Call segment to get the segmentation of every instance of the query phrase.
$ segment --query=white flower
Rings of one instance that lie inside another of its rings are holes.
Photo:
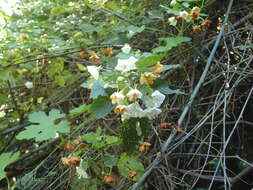
[[[170,17],[168,20],[170,25],[175,26],[177,25],[177,21],[175,17],[173,16],[174,17]]]
[[[131,49],[131,48],[129,44],[124,44],[124,45],[121,49],[123,53],[128,54],[130,53]]]
[[[126,111],[122,114],[122,118],[121,116],[122,121],[132,118],[141,118],[146,117],[150,119],[152,119],[157,116],[157,115],[161,113],[161,110],[157,108],[150,108],[143,110],[137,102],[131,104],[126,107]]]
[[[56,132],[55,137],[56,138],[60,137],[59,136],[59,133]]]
[[[30,89],[33,88],[33,83],[29,81],[28,80],[25,84],[26,88]]]
[[[165,95],[161,93],[159,92],[161,91],[156,90],[156,91],[152,93],[151,98],[152,99],[147,100],[146,103],[145,103],[148,108],[152,108],[152,107],[156,108],[160,107],[163,102],[165,99]]]
[[[161,109],[153,107],[154,108],[148,108],[144,110],[144,116],[150,118],[148,119],[152,119],[161,113]]]
[[[117,104],[115,103],[120,104],[124,101],[125,96],[123,95],[125,94],[123,94],[120,92],[114,92],[110,97],[111,101],[112,99],[112,104]]]
[[[0,118],[3,118],[6,114],[4,111],[0,111]]]
[[[186,11],[181,11],[179,14],[180,17],[188,22],[190,21],[189,13]]]
[[[161,105],[165,99],[165,95],[160,92],[161,91],[155,90],[157,91],[153,92],[151,96],[152,96],[153,102],[153,107],[160,107]]]
[[[129,91],[126,96],[127,96],[129,101],[132,102],[136,101],[136,100],[141,98],[142,97],[142,93],[138,90],[137,89],[133,89]]]
[[[172,0],[170,4],[170,6],[174,7],[172,6],[176,5],[177,1],[178,0]]]
[[[94,66],[87,66],[88,71],[91,75],[91,76],[97,80],[99,78],[99,74],[98,67]]]
[[[135,62],[136,62],[139,60],[132,56],[127,59],[118,59],[118,63],[116,67],[114,68],[119,71],[125,72],[133,70],[137,69],[136,68]]]
[[[137,102],[136,102],[134,103],[133,103],[129,105],[126,107],[126,111],[122,114],[122,118],[121,116],[122,121],[132,118],[142,118],[144,116],[144,112],[143,110]]]

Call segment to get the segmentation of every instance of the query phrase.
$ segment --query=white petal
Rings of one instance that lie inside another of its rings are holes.
[[[170,25],[175,26],[177,25],[177,21],[175,17],[173,16],[174,17],[170,17],[168,20],[170,24]]]
[[[136,62],[139,60],[132,56],[127,59],[118,59],[118,63],[116,67],[114,68],[119,71],[125,72],[133,70],[137,69],[136,68],[135,62]]]
[[[152,99],[153,103],[153,107],[160,107],[163,102],[165,99],[165,95],[160,92],[161,91],[156,90],[156,91],[152,93],[152,96],[151,94],[153,101]]]
[[[99,77],[99,72],[97,67],[95,66],[87,66],[88,71],[91,75],[91,76],[97,80]]]
[[[173,8],[174,4],[175,6],[177,2],[176,0],[172,0],[170,4]]]
[[[158,115],[161,113],[161,109],[154,107],[143,110],[137,102],[131,104],[126,107],[126,111],[122,116],[122,121],[132,118],[139,118],[148,117],[149,119],[153,119]]]
[[[29,81],[25,83],[26,88],[30,89],[33,88],[33,83]]]
[[[126,112],[124,112],[124,114],[122,116],[122,121],[132,118],[142,118],[144,116],[144,112],[143,110],[137,102],[136,102],[134,103],[133,103],[127,106],[126,108]]]
[[[150,119],[153,119],[154,118],[161,113],[161,109],[153,107],[154,108],[149,108],[144,110],[144,115],[142,116],[147,117]]]
[[[136,100],[141,98],[142,97],[142,93],[137,89],[133,89],[129,91],[126,96],[129,98],[129,101],[136,101]]]
[[[183,18],[184,19],[186,19],[189,15],[187,11],[181,11],[179,14],[179,16]]]
[[[121,49],[123,53],[129,54],[131,50],[131,48],[129,44],[125,44]]]
[[[3,118],[6,114],[4,111],[0,111],[0,118]]]

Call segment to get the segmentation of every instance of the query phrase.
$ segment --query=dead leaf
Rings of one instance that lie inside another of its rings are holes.
[[[61,146],[65,148],[71,152],[75,151],[75,148],[72,144],[68,143],[63,143],[65,144],[61,144],[63,145]]]
[[[107,175],[108,176],[104,176],[103,181],[104,179],[104,182],[108,184],[112,184],[117,182],[117,179],[111,176]]]

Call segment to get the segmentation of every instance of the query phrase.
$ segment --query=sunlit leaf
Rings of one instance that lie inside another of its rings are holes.
[[[54,109],[49,112],[49,115],[47,115],[43,112],[35,112],[29,115],[29,121],[33,123],[38,123],[38,125],[34,124],[29,126],[25,128],[25,130],[20,132],[16,137],[16,138],[20,140],[25,139],[34,139],[38,142],[50,139],[55,138],[57,137],[57,133],[69,133],[70,131],[70,127],[67,121],[65,120],[64,120],[57,124],[56,125],[55,120],[64,117],[65,115],[60,113],[60,111]]]
[[[167,38],[162,38],[158,39],[161,41],[165,41],[166,45],[164,46],[159,46],[153,49],[153,52],[156,53],[161,53],[166,52],[172,49],[172,48],[177,46],[184,42],[188,42],[192,39],[188,37],[169,37]]]

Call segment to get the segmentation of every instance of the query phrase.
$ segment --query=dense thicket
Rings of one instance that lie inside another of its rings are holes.
[[[252,50],[253,0],[238,1],[234,0],[173,0],[169,1],[135,0],[118,1],[114,0],[45,0],[41,1],[24,0],[17,3],[13,13],[6,12],[3,6],[0,10],[3,20],[1,27],[0,40],[0,189],[45,189],[74,190],[115,189],[119,190],[130,189],[161,190],[176,189],[251,189],[253,174],[252,148],[253,104],[253,79]]]

